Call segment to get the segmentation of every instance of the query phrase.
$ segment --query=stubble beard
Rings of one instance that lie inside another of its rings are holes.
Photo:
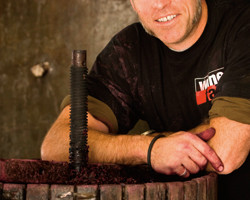
[[[195,28],[197,28],[198,25],[201,19],[202,13],[202,7],[201,0],[197,0],[197,2],[196,11],[194,16],[192,20],[192,23],[187,25],[186,31],[183,37],[179,40],[174,43],[180,43],[184,41],[192,32]],[[142,21],[138,15],[138,17],[144,29],[149,35],[159,38],[154,32],[154,31],[147,27]]]

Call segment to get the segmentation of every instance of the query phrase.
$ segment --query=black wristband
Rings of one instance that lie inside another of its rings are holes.
[[[151,154],[152,148],[157,139],[162,138],[160,137],[165,137],[165,135],[158,135],[154,137],[149,146],[147,156],[147,162],[150,168],[153,169],[151,163]]]

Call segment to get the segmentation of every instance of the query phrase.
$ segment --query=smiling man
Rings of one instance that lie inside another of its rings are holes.
[[[151,1],[135,0],[131,0],[131,3],[134,9],[137,13],[141,22],[145,30],[150,34],[158,38],[168,47],[177,51],[182,51],[188,48],[194,44],[198,40],[202,33],[206,25],[207,21],[207,6],[205,1],[198,0],[196,1],[191,0],[185,1],[180,0],[172,1]]]
[[[134,165],[139,164],[148,164],[157,172],[169,175],[174,174],[185,177],[205,169],[209,171],[215,171],[220,174],[225,174],[219,176],[219,194],[222,199],[246,199],[250,196],[247,188],[249,184],[250,114],[250,9],[249,3],[245,0],[150,0],[131,0],[131,3],[141,22],[130,25],[113,37],[109,43],[99,55],[88,77],[89,101],[89,162],[113,163]],[[45,137],[41,150],[42,158],[48,160],[68,160],[69,138],[69,97],[66,97],[62,105],[63,110],[60,115]],[[155,133],[151,135],[126,135],[139,119],[146,120]],[[202,134],[197,134],[205,130]]]

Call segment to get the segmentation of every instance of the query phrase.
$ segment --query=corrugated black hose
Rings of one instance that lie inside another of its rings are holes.
[[[87,166],[88,160],[88,148],[87,139],[88,135],[87,120],[87,113],[88,109],[87,98],[88,94],[87,87],[87,79],[88,69],[86,65],[86,50],[74,50],[72,54],[71,78],[70,82],[71,82],[70,92],[71,96],[70,125],[70,141],[69,158],[71,167],[78,172],[81,172],[82,167]]]

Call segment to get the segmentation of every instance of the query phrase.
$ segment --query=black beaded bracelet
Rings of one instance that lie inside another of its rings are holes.
[[[165,137],[165,135],[158,135],[154,137],[149,146],[147,156],[147,162],[150,168],[153,169],[151,163],[151,154],[152,148],[154,144],[156,141],[157,140],[162,137]]]

